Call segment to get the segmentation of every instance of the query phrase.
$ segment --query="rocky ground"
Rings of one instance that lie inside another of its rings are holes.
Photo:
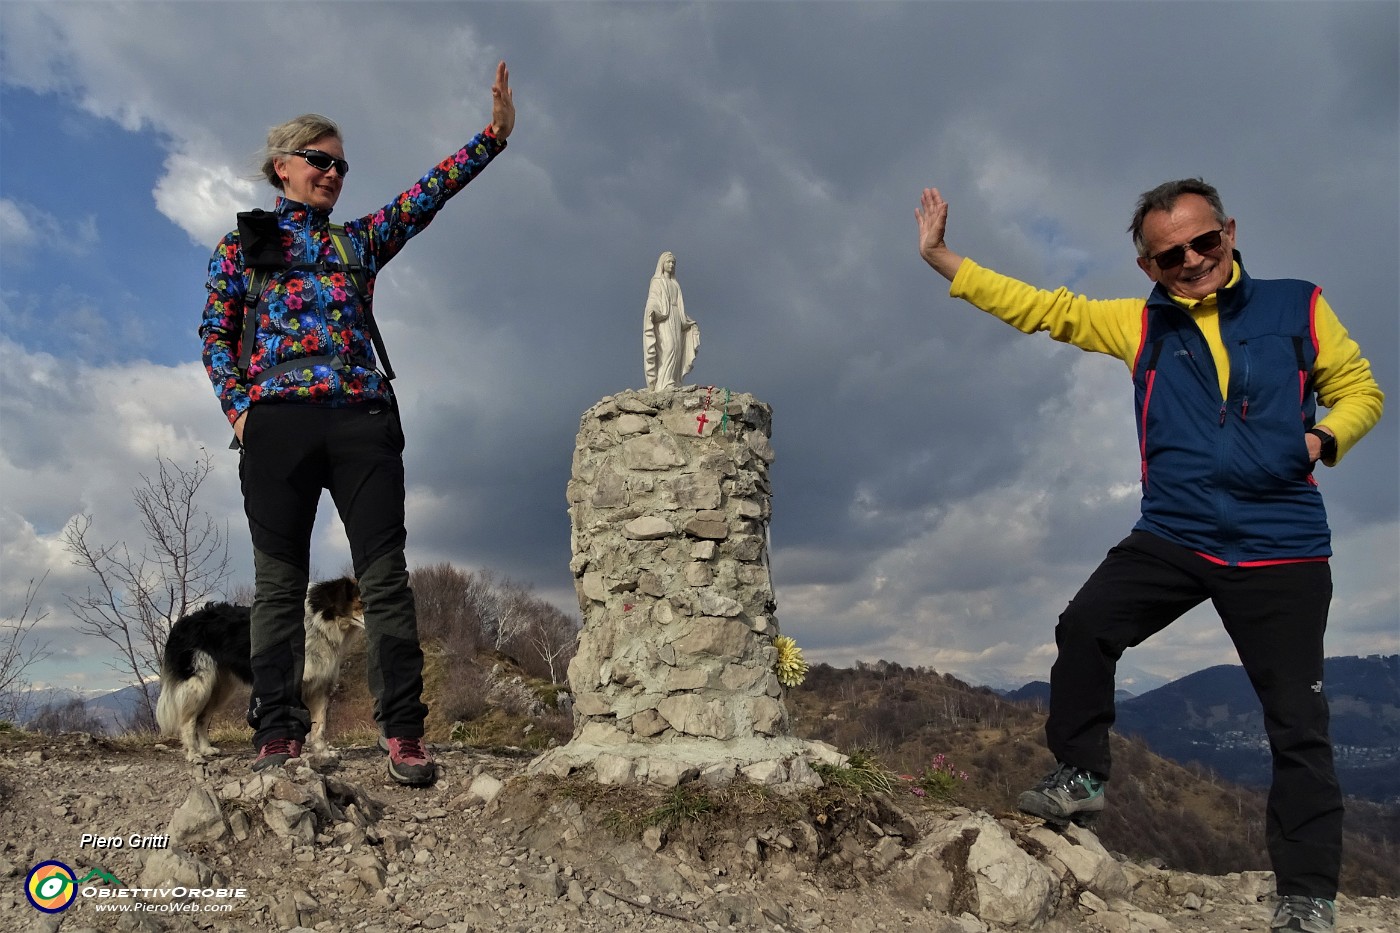
[[[19,931],[317,930],[326,933],[413,931],[833,931],[919,930],[946,933],[1019,929],[1105,933],[1267,930],[1271,878],[1266,872],[1207,878],[1117,859],[1081,829],[1058,833],[1027,819],[849,792],[782,792],[749,786],[714,789],[684,787],[651,794],[573,779],[517,779],[529,757],[438,746],[443,778],[429,789],[403,788],[386,780],[384,758],[374,747],[353,747],[264,776],[252,775],[247,751],[191,767],[177,750],[156,744],[0,733],[0,929]],[[57,860],[73,872],[77,898],[61,913],[41,913],[26,898],[26,881],[34,865]],[[1400,900],[1340,897],[1338,930],[1364,933],[1400,930]],[[122,841],[101,847],[83,834]]]

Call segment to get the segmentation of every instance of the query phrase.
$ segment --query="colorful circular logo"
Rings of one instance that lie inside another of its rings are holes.
[[[33,907],[47,913],[58,913],[69,907],[76,898],[77,894],[76,879],[71,869],[62,862],[54,861],[44,861],[31,868],[26,880],[26,896]]]

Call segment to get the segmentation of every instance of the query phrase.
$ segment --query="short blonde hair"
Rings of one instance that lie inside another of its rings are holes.
[[[271,128],[268,133],[261,166],[261,174],[276,189],[283,190],[283,182],[276,172],[275,160],[326,136],[342,139],[340,130],[335,122],[320,114],[308,113],[294,118]]]

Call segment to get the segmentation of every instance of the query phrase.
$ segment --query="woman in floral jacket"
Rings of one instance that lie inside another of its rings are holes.
[[[270,130],[261,171],[280,194],[272,211],[239,215],[239,229],[226,235],[211,257],[207,300],[200,329],[205,366],[240,449],[240,477],[253,544],[256,583],[252,619],[252,694],[248,716],[258,753],[254,770],[277,766],[300,754],[310,721],[299,690],[304,659],[304,602],[309,580],[310,540],[321,489],[328,489],[344,522],[364,605],[370,682],[377,721],[389,751],[389,775],[405,784],[429,784],[435,779],[435,765],[421,741],[427,708],[421,701],[423,660],[405,557],[403,435],[384,359],[377,360],[370,306],[376,274],[442,207],[503,149],[516,121],[507,68],[500,62],[492,89],[492,123],[381,210],[339,226],[329,220],[349,169],[338,127],[324,116],[306,114]]]

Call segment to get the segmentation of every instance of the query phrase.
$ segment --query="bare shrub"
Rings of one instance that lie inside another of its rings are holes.
[[[31,722],[29,727],[31,731],[51,735],[56,735],[67,732],[81,732],[97,735],[105,735],[108,729],[100,718],[88,712],[84,700],[75,698],[62,703],[45,705]]]
[[[572,737],[574,725],[573,715],[555,709],[544,712],[537,720],[539,724],[538,729],[548,740],[552,740],[554,744],[566,744]]]
[[[474,656],[483,641],[479,601],[476,595],[479,584],[473,575],[445,562],[413,569],[410,580],[414,593],[420,636],[437,640],[450,654],[468,657]]]
[[[209,453],[204,450],[188,469],[159,456],[155,476],[143,475],[133,494],[146,540],[143,550],[134,554],[126,543],[98,544],[89,540],[92,516],[80,514],[63,530],[64,544],[76,565],[86,568],[95,581],[83,597],[67,597],[82,633],[104,639],[118,650],[108,666],[129,678],[129,684],[138,687],[157,676],[165,640],[172,623],[219,592],[228,577],[227,531],[196,504],[197,493],[214,469]],[[154,722],[153,703],[146,693],[147,719]]]
[[[159,731],[158,726],[148,704],[137,704],[128,715],[122,719],[121,730],[122,734],[153,734]],[[153,692],[148,688],[148,693]],[[158,691],[155,695],[158,697]]]
[[[499,581],[488,571],[466,572],[444,563],[414,569],[411,579],[418,615],[420,636],[438,641],[450,657],[469,659],[485,649],[510,657],[527,675],[558,683],[564,680],[568,664],[577,648],[578,624],[574,619],[546,601],[534,595],[530,587],[504,578]]]
[[[32,614],[34,601],[46,575],[38,581],[29,580],[23,608],[18,619],[0,618],[0,721],[18,722],[30,711],[26,696],[30,685],[26,673],[31,666],[49,656],[47,643],[35,643],[30,640],[34,627],[46,617],[47,613]]]
[[[576,653],[579,628],[576,620],[544,600],[532,596],[518,597],[523,629],[506,643],[505,649],[530,676],[547,679],[552,683],[562,683],[566,677],[568,663]]]
[[[248,582],[243,582],[225,588],[224,600],[234,606],[252,606],[256,590],[255,584]]]
[[[491,708],[487,699],[488,689],[488,673],[473,663],[455,663],[449,665],[446,679],[436,703],[443,719],[448,722],[473,720],[485,714]]]

